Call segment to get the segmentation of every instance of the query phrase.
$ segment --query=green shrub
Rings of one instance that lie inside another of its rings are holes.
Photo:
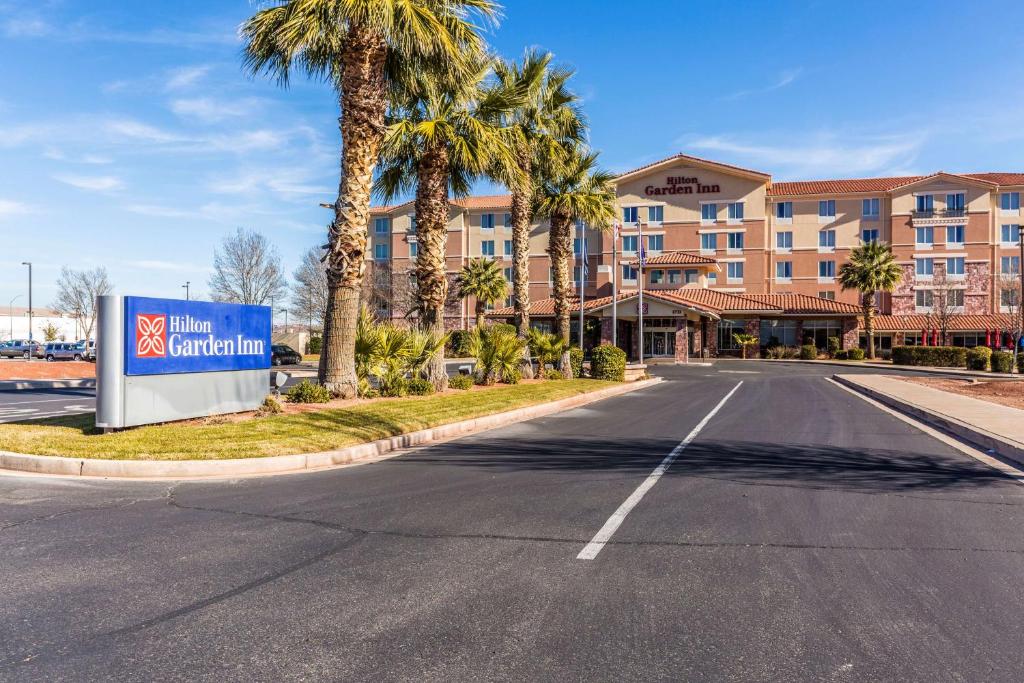
[[[279,414],[283,412],[283,408],[280,402],[273,396],[267,396],[257,412],[261,415]]]
[[[1009,373],[1012,371],[1013,363],[1013,356],[1012,352],[997,351],[991,353],[991,368],[992,372]]]
[[[967,359],[967,349],[960,347],[930,346],[905,346],[901,347],[894,347],[892,351],[892,359],[894,364],[916,366],[951,367],[966,367]]]
[[[1019,373],[1024,373],[1024,353],[1018,351],[1017,358],[1017,368]]]
[[[549,380],[560,380],[564,379],[564,375],[557,369],[552,368],[545,370],[543,375],[544,379]]]
[[[591,350],[591,376],[596,379],[616,381],[624,381],[626,358],[625,352],[615,346],[608,344],[603,344]]]
[[[469,330],[455,330],[450,332],[446,346],[446,353],[449,357],[460,358],[472,357],[469,346],[473,333]]]
[[[835,358],[837,353],[841,348],[841,342],[839,337],[831,336],[827,338],[827,353],[830,358]]]
[[[306,346],[306,353],[312,355],[320,355],[322,348],[322,337],[314,336],[309,339]]]
[[[844,360],[842,361],[848,360],[848,351],[839,349],[835,351],[832,357],[835,360]]]
[[[502,374],[502,381],[507,384],[514,385],[519,383],[522,379],[522,373],[516,368],[507,368]]]
[[[852,361],[862,361],[865,357],[865,353],[864,349],[858,348],[852,348],[847,350],[847,358]]]
[[[573,378],[581,378],[583,375],[583,369],[584,353],[582,348],[573,346],[569,348],[570,358],[570,363],[572,370]]]
[[[406,383],[406,390],[409,395],[420,396],[430,395],[434,393],[434,386],[429,380],[420,378],[411,378]]]
[[[400,397],[405,396],[408,392],[408,381],[403,377],[391,377],[386,384],[382,382],[379,389],[381,397]]]
[[[973,348],[967,350],[967,365],[968,369],[980,371],[988,370],[992,354],[992,350],[988,347],[981,346]]]
[[[326,388],[318,384],[313,383],[308,380],[304,380],[291,388],[286,395],[289,402],[296,403],[325,403],[330,401],[332,397],[331,392]]]
[[[494,323],[487,328],[489,332],[506,333],[510,333],[514,335],[518,335],[518,330],[514,325],[507,323]]]
[[[799,356],[801,360],[815,360],[817,357],[817,347],[813,344],[806,344],[801,347]]]
[[[448,383],[449,388],[460,390],[468,390],[473,386],[474,382],[472,375],[465,375],[460,374],[449,376]]]

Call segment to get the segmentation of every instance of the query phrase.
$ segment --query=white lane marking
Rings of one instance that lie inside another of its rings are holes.
[[[37,403],[58,402],[67,402],[74,401],[76,397],[64,397],[66,398],[52,399],[44,399],[36,400],[18,401],[6,402],[0,403],[0,409],[5,406],[24,405]]]
[[[740,381],[695,427],[663,460],[619,507],[611,516],[597,533],[578,555],[576,559],[587,560],[594,559],[615,533],[626,517],[645,495],[657,482],[673,462],[696,437],[699,433],[720,410],[729,399],[733,396],[744,382]]]
[[[917,420],[883,404],[870,397],[865,395],[826,376],[825,380],[885,412],[949,446],[999,471],[1020,484],[1024,484],[1024,470],[1016,468],[990,456],[981,450],[968,445]]]
[[[761,371],[731,370],[719,370],[718,372],[721,374],[761,374]]]

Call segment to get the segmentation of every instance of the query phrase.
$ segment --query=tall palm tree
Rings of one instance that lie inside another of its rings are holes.
[[[494,178],[507,181],[516,170],[507,128],[501,125],[502,116],[519,103],[517,92],[503,87],[491,79],[493,59],[483,54],[472,61],[469,69],[453,78],[440,79],[429,74],[416,79],[399,93],[389,113],[389,129],[382,148],[382,169],[373,189],[387,203],[415,188],[415,207],[418,254],[416,261],[417,307],[421,329],[437,336],[444,335],[444,316],[449,284],[446,263],[446,249],[449,215],[449,196],[463,197],[469,194],[473,181],[486,173]],[[439,390],[447,389],[447,376],[442,352],[427,365],[427,376]]]
[[[254,74],[268,73],[286,87],[295,71],[330,82],[338,95],[342,144],[340,181],[334,219],[329,229],[326,262],[329,290],[319,375],[322,385],[347,398],[357,391],[354,351],[360,292],[365,266],[372,176],[386,131],[385,116],[390,86],[412,73],[443,70],[460,64],[464,55],[480,52],[482,41],[476,21],[495,22],[498,8],[493,0],[273,0],[272,4],[253,15],[242,25],[246,68]]]
[[[839,268],[838,281],[844,291],[850,289],[860,291],[864,325],[868,346],[868,359],[875,359],[874,330],[873,324],[875,313],[875,296],[877,292],[893,292],[903,279],[903,269],[896,261],[890,245],[880,242],[866,242],[851,251],[849,260]]]
[[[508,284],[497,261],[485,258],[475,258],[464,266],[458,277],[458,283],[461,295],[465,297],[471,296],[475,298],[476,326],[479,328],[483,326],[487,306],[495,303],[508,296]]]
[[[576,220],[583,220],[595,229],[603,229],[610,225],[615,216],[614,208],[615,194],[612,174],[597,167],[597,154],[580,149],[563,162],[555,164],[545,172],[540,184],[535,213],[550,220],[548,253],[553,267],[553,284],[555,305],[556,331],[568,345],[561,359],[561,372],[570,379],[572,375],[568,347],[570,332],[570,300],[574,291],[569,271],[569,262],[573,255],[572,230]]]
[[[513,258],[513,301],[518,334],[525,339],[530,331],[529,306],[529,244],[533,212],[533,202],[537,187],[536,166],[563,155],[565,148],[582,144],[585,134],[585,121],[579,106],[579,99],[566,85],[574,72],[570,69],[551,67],[552,54],[531,49],[526,51],[520,62],[502,61],[496,68],[497,77],[505,86],[520,88],[525,100],[506,120],[513,132],[515,158],[521,182],[510,184]],[[523,377],[532,377],[532,366],[527,349],[522,368]]]

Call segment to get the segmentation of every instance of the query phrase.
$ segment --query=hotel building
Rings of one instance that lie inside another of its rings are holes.
[[[612,340],[635,355],[639,251],[644,249],[644,354],[684,360],[690,356],[734,352],[733,331],[760,334],[761,342],[797,345],[810,338],[823,347],[828,336],[841,336],[845,347],[858,344],[859,293],[842,290],[835,280],[840,267],[861,241],[881,240],[890,243],[905,275],[896,292],[879,296],[878,338],[883,349],[902,344],[1006,345],[1013,292],[1005,284],[1020,276],[1020,198],[1024,188],[1024,173],[935,173],[930,175],[860,179],[773,182],[768,173],[679,154],[618,176],[616,183],[621,232],[616,244],[611,233],[577,228],[575,278],[584,277],[584,315],[590,322],[584,343]],[[382,315],[403,318],[415,284],[410,277],[416,254],[414,204],[374,207],[370,229],[376,306]],[[511,282],[512,259],[508,196],[481,196],[453,202],[449,222],[448,265],[452,278],[470,258],[483,256],[501,261]],[[553,315],[546,221],[533,224],[530,241],[530,290],[532,322],[549,326]],[[472,325],[472,303],[461,300],[453,289],[448,309],[449,328]],[[613,278],[618,282],[617,329],[611,330]],[[490,314],[499,319],[511,316],[510,300]]]

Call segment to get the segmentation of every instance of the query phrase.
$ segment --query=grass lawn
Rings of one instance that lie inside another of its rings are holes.
[[[277,415],[216,424],[182,423],[142,427],[109,434],[100,434],[93,429],[94,416],[90,414],[15,424],[0,424],[0,450],[31,454],[118,459],[175,460],[243,458],[325,451],[458,421],[568,397],[612,386],[617,383],[588,379],[552,381],[446,393],[442,395],[373,401],[340,408],[285,415]]]

